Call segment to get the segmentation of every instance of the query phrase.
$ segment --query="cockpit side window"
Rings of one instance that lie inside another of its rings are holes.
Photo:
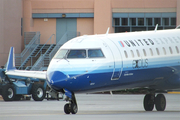
[[[67,58],[86,58],[86,50],[70,50],[67,56]]]
[[[68,50],[64,49],[61,49],[55,54],[54,59],[61,59],[65,58],[66,54],[67,54]]]
[[[88,52],[88,57],[91,58],[100,58],[104,57],[104,55],[101,49],[89,49]]]

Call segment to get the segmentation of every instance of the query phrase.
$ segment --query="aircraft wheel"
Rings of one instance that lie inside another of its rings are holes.
[[[42,101],[45,97],[46,94],[44,89],[43,85],[39,84],[33,84],[31,91],[32,95],[32,98],[36,101]]]
[[[152,94],[146,94],[144,98],[144,109],[147,111],[152,111],[154,107],[154,95]]]
[[[71,112],[72,114],[76,114],[78,112],[78,108],[76,104],[72,103],[71,106]]]
[[[164,111],[166,107],[166,99],[164,95],[162,94],[158,94],[155,99],[155,106],[157,111]]]
[[[69,104],[65,104],[64,107],[64,111],[66,114],[70,114],[70,109]]]
[[[6,101],[13,101],[15,98],[15,90],[13,86],[9,84],[7,84],[3,86],[2,92],[2,96],[5,102]]]

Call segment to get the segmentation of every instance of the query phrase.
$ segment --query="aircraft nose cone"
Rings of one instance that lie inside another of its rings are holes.
[[[67,75],[66,76],[63,72],[57,71],[52,71],[54,72],[49,72],[47,75],[48,81],[50,85],[54,88],[57,88],[59,89],[62,88],[60,89],[64,88],[64,82],[67,81],[68,78]]]

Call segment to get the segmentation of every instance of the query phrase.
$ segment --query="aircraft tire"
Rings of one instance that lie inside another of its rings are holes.
[[[144,109],[147,111],[152,111],[154,107],[154,100],[152,100],[152,94],[146,94],[144,98]]]
[[[65,104],[64,107],[64,111],[66,114],[70,114],[70,109],[69,104]]]
[[[33,84],[31,91],[32,97],[35,101],[42,101],[45,97],[46,94],[44,89],[43,85],[39,84]]]
[[[71,112],[72,114],[76,114],[78,112],[78,108],[76,104],[72,103],[71,106]]]
[[[15,91],[14,87],[10,84],[7,84],[3,86],[2,92],[2,96],[5,102],[6,101],[13,101],[15,98]]]
[[[164,111],[166,107],[166,99],[164,95],[162,94],[158,94],[155,99],[155,106],[157,111]]]

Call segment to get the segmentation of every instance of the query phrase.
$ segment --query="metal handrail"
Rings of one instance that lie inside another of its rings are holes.
[[[44,62],[44,55],[41,55],[35,63],[30,70],[33,71],[34,70],[38,70],[43,66]]]
[[[41,52],[42,54],[42,50],[49,41],[50,39],[50,45],[51,44],[53,44],[53,43],[51,43],[52,41],[52,37],[54,36],[55,37],[55,34],[52,34],[48,40],[46,42],[41,48],[38,52],[39,53],[35,53],[37,54],[32,57],[37,57],[37,55]],[[55,40],[54,38],[54,44],[55,44]]]
[[[46,41],[46,43],[41,47],[41,49],[38,51],[38,53],[35,55],[30,57],[37,57],[38,55],[41,52],[41,55],[35,63],[31,68],[30,70],[39,70],[40,68],[38,68],[39,64],[42,64],[40,67],[44,66],[44,58],[47,55],[47,53],[51,48],[53,46],[53,44],[55,44],[55,39],[54,39],[54,43],[53,43],[52,37],[54,36],[54,38],[55,38],[55,34],[52,34],[49,39]],[[42,50],[45,46],[50,41],[50,43],[51,44],[44,54],[42,54]],[[43,63],[43,64],[42,63]]]
[[[20,69],[24,66],[25,62],[33,51],[35,47],[36,48],[40,42],[40,32],[36,32],[36,34],[33,38],[25,48],[22,52],[21,54],[16,54],[16,62],[19,57],[20,61],[19,64],[20,62],[20,67],[17,69]]]
[[[37,44],[41,43],[40,42],[40,38],[39,40],[40,36],[40,32],[36,32],[36,34],[26,47],[22,52],[21,54],[22,56],[27,53],[27,52],[31,47],[32,45]],[[38,43],[36,43],[36,42],[37,42]],[[26,50],[26,48],[27,48],[27,49]]]
[[[45,53],[41,55],[35,63],[31,68],[30,70],[40,70],[41,68],[41,67],[45,66],[44,61],[45,58],[49,58],[48,59],[50,58],[46,56],[50,56],[46,53],[51,49],[51,47],[54,45],[52,44]]]

